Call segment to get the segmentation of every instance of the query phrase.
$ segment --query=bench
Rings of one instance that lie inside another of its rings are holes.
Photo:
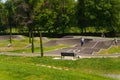
[[[74,59],[76,55],[77,54],[70,52],[61,52],[61,58],[64,58],[64,56],[72,56]]]

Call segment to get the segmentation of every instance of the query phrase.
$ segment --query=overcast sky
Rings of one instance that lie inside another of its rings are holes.
[[[7,0],[2,0],[4,2]]]

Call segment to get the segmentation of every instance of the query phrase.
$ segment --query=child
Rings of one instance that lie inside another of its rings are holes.
[[[81,38],[81,46],[85,45],[84,44],[84,38]]]

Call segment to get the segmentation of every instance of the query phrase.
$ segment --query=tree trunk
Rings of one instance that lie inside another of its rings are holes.
[[[31,36],[32,34],[32,45],[31,50],[32,48],[32,53],[34,53],[34,35],[33,30]]]
[[[12,44],[12,27],[10,25],[10,44]]]
[[[32,34],[30,28],[29,30],[29,42],[31,45],[31,38]]]
[[[83,36],[84,29],[85,28],[81,27],[81,32]]]
[[[41,56],[42,58],[44,56],[43,49],[42,37],[42,35],[40,31],[38,31],[40,35],[40,44]]]

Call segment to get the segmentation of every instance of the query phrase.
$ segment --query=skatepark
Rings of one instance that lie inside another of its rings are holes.
[[[43,47],[50,47],[63,44],[69,45],[71,46],[63,48],[50,51],[44,52],[44,56],[59,56],[59,57],[61,56],[61,52],[69,53],[73,53],[77,55],[74,57],[79,58],[92,58],[96,57],[94,58],[99,57],[118,57],[120,56],[119,52],[118,54],[114,54],[102,55],[96,53],[100,51],[103,49],[108,49],[112,46],[116,46],[114,43],[114,38],[110,38],[96,37],[84,36],[72,36],[66,37],[66,36],[64,37],[55,39],[51,39],[53,40],[46,38],[48,37],[44,37],[41,39],[45,41],[46,39],[46,43],[43,44]],[[6,53],[2,53],[1,51],[1,54],[9,55],[22,56],[40,56],[40,53],[33,53],[35,54],[31,53],[28,54],[24,53],[18,54]],[[24,37],[20,35],[15,35],[11,37],[14,39],[20,40],[24,39]],[[9,36],[0,36],[0,40],[9,40]],[[84,37],[85,41],[84,40],[84,44],[82,47],[80,42],[81,38],[82,37]],[[118,46],[120,45],[120,41],[118,38],[117,46]]]
[[[73,45],[71,47],[59,49],[54,51],[46,52],[45,55],[47,55],[60,56],[61,51],[62,52],[70,53],[74,53],[78,56],[76,57],[92,57],[99,56],[99,57],[101,56],[96,53],[103,49],[107,49],[111,47],[111,46],[115,46],[114,41],[114,39],[112,38],[108,38],[94,37],[83,37],[85,38],[85,42],[83,46],[81,46],[80,41],[81,38],[61,38],[57,40],[53,40],[49,41],[45,44],[43,45],[46,46],[52,46],[62,44],[69,44]],[[120,40],[118,40],[117,46],[119,46],[120,44]],[[116,56],[119,56],[119,54],[117,55],[116,53]],[[114,55],[110,55],[108,56],[112,56]]]

